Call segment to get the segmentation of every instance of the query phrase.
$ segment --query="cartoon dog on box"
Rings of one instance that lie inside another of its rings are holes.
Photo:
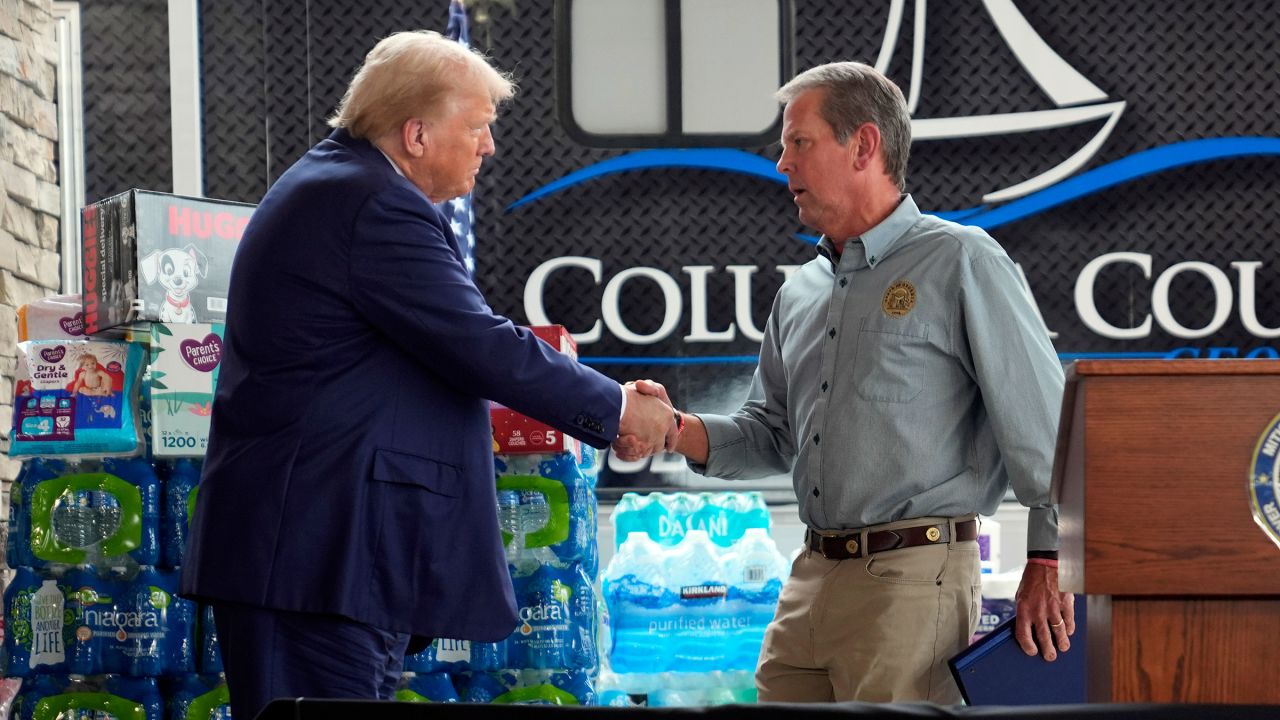
[[[208,265],[206,256],[192,244],[188,244],[183,248],[171,248],[153,251],[140,261],[140,268],[144,281],[149,285],[159,282],[166,292],[165,300],[161,307],[158,319],[162,322],[193,323],[199,321],[191,303],[191,292],[207,274]]]

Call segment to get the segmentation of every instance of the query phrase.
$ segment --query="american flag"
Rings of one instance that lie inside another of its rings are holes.
[[[443,202],[437,206],[451,226],[454,234],[461,246],[466,266],[471,273],[475,274],[475,256],[474,213],[472,205],[472,194]],[[448,25],[444,33],[446,37],[457,41],[467,48],[471,47],[467,12],[462,0],[452,0],[450,4]]]

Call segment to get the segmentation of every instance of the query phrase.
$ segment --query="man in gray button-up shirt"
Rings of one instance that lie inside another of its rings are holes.
[[[686,425],[675,445],[696,471],[720,478],[747,479],[791,471],[810,549],[797,558],[766,640],[756,678],[762,701],[838,700],[955,702],[960,698],[945,665],[976,629],[981,590],[972,515],[993,513],[1011,484],[1020,502],[1029,507],[1029,560],[1018,595],[1019,640],[1029,655],[1037,652],[1034,634],[1046,659],[1068,649],[1074,620],[1070,597],[1056,587],[1057,511],[1050,498],[1050,477],[1063,381],[1060,363],[1007,255],[986,232],[921,214],[911,196],[903,194],[911,121],[900,90],[875,70],[856,63],[839,63],[808,70],[777,93],[785,106],[780,171],[786,175],[802,222],[823,232],[817,257],[799,269],[778,292],[765,332],[757,370],[746,402],[733,416],[683,415]],[[662,393],[660,386],[641,382],[642,389]]]

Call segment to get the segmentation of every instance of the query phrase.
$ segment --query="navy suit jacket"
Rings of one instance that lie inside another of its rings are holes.
[[[492,311],[471,279],[451,228],[420,191],[397,173],[375,146],[339,130],[315,146],[272,186],[251,218],[233,263],[222,368],[213,406],[211,435],[182,578],[182,591],[191,597],[278,609],[343,615],[380,628],[422,636],[498,640],[517,625],[514,600],[497,524],[489,397],[600,448],[617,437],[622,392],[617,383],[569,358]]]

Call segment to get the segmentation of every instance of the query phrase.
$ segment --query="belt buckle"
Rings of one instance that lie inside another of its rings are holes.
[[[857,557],[859,549],[859,544],[856,536],[851,536],[845,541],[844,548],[848,553],[850,557]]]

